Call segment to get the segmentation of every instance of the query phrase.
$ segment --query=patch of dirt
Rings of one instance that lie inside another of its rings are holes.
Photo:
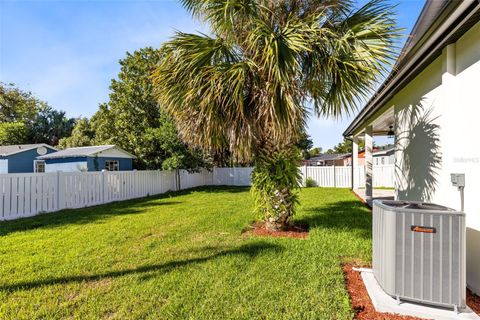
[[[308,237],[309,232],[309,228],[307,224],[296,224],[289,226],[286,230],[280,231],[274,231],[266,229],[264,222],[253,222],[245,231],[244,229],[244,234],[259,236],[268,237],[286,237],[291,238],[304,239]]]
[[[417,320],[421,318],[402,316],[396,314],[382,313],[377,312],[374,308],[359,272],[353,270],[353,265],[349,263],[343,265],[343,270],[347,289],[350,296],[352,307],[356,314],[354,319],[361,320],[373,320],[377,319],[386,320],[398,320],[402,319],[407,320]],[[480,297],[467,289],[466,300],[467,305],[480,316]]]
[[[141,236],[140,239],[145,240],[143,239],[158,238],[163,238],[165,235],[165,233],[161,232],[150,232]]]
[[[372,209],[368,203],[361,197],[358,194],[353,191],[350,192],[371,211],[372,211]]]
[[[109,278],[102,278],[104,279],[100,279],[89,281],[85,283],[87,287],[95,289],[102,289],[107,288],[111,286],[113,282],[113,280]]]
[[[383,313],[377,312],[374,308],[360,274],[360,272],[354,271],[352,264],[344,264],[343,269],[347,290],[350,296],[352,308],[356,312],[354,319],[361,320],[421,320],[420,318],[397,315],[399,314]]]
[[[469,307],[476,313],[480,316],[480,296],[477,295],[472,293],[469,289],[467,289],[466,302]]]

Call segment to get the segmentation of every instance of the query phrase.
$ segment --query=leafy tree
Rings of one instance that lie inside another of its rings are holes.
[[[0,81],[0,122],[19,122],[28,123],[32,122],[39,111],[39,107],[40,101],[31,94],[33,93],[23,91],[17,88],[12,84],[5,84]]]
[[[75,118],[67,118],[64,111],[60,111],[56,110],[44,103],[41,103],[41,107],[38,113],[35,117],[29,129],[29,141],[36,143],[45,143],[53,145],[57,145],[60,139],[70,136],[74,126],[75,126]]]
[[[302,159],[308,159],[310,156],[309,151],[313,146],[313,141],[311,140],[309,135],[306,132],[302,132],[304,133],[301,133],[295,145],[300,151],[302,156]]]
[[[62,149],[74,147],[80,147],[93,145],[92,144],[95,134],[91,127],[89,120],[86,118],[80,118],[76,120],[75,128],[74,127],[70,136],[60,139],[58,147]]]
[[[138,157],[151,159],[153,165],[157,168],[161,168],[165,170],[172,170],[182,168],[192,171],[197,171],[201,168],[209,167],[210,163],[204,160],[204,155],[198,150],[192,150],[180,139],[173,123],[170,118],[164,115],[159,128],[147,128],[144,138],[144,142],[138,150]]]
[[[28,129],[24,122],[0,122],[0,145],[18,144],[22,144],[26,143],[27,139],[27,135]]]
[[[309,150],[309,153],[310,157],[314,157],[320,155],[322,152],[322,148],[320,147],[316,147]]]
[[[75,123],[75,119],[69,119],[65,117],[65,112],[56,110],[51,107],[46,103],[36,98],[29,92],[23,91],[11,84],[7,85],[0,83],[0,124],[5,123],[15,123],[15,126],[4,125],[3,127],[8,129],[9,135],[14,135],[15,139],[3,141],[4,144],[41,143],[46,143],[56,145],[59,139],[70,135],[72,129]],[[15,134],[14,130],[19,130]]]
[[[153,76],[157,96],[162,105],[174,118],[182,139],[191,145],[211,151],[229,149],[234,157],[245,160],[255,159],[252,190],[257,204],[257,211],[265,217],[268,228],[283,228],[290,222],[295,210],[295,190],[300,185],[296,169],[273,177],[275,167],[294,168],[296,159],[292,150],[303,132],[309,111],[306,106],[311,101],[315,115],[337,117],[352,110],[361,97],[366,95],[379,75],[394,56],[394,38],[398,35],[390,6],[381,1],[373,0],[357,10],[352,1],[222,0],[182,0],[183,6],[196,17],[204,20],[211,28],[211,35],[178,33],[162,47],[163,58]]]
[[[104,103],[99,105],[99,110],[91,117],[90,122],[90,127],[94,132],[95,136],[93,140],[93,144],[115,144],[114,140],[116,139],[115,128],[113,114],[110,110],[108,104]]]
[[[329,154],[338,154],[351,153],[352,151],[352,141],[350,140],[344,139],[344,140],[336,145],[335,145],[333,149],[328,149],[326,153]],[[364,148],[365,144],[363,140],[359,140],[359,148],[362,149]]]
[[[162,57],[160,51],[149,47],[127,54],[126,58],[119,61],[121,69],[117,79],[112,79],[108,103],[100,105],[99,109],[90,122],[90,128],[84,133],[86,137],[74,139],[85,143],[89,140],[95,144],[114,144],[136,155],[135,166],[140,169],[172,169],[183,168],[193,170],[206,165],[202,154],[195,150],[188,148],[186,144],[178,138],[178,134],[171,118],[162,111],[154,95],[151,77],[152,72],[160,62]],[[95,133],[93,139],[91,138],[90,129]]]

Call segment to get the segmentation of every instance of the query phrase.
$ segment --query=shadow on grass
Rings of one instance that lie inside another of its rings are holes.
[[[105,219],[112,216],[139,214],[146,213],[145,208],[163,206],[182,204],[184,202],[175,197],[192,194],[197,192],[206,193],[240,193],[249,190],[245,187],[213,186],[211,187],[200,187],[176,191],[170,191],[163,194],[129,200],[119,201],[101,205],[75,209],[67,209],[56,212],[41,214],[37,216],[10,221],[0,222],[0,236],[4,236],[10,233],[29,230],[52,228],[72,224],[86,224]],[[170,199],[165,201],[158,202],[155,200]]]
[[[351,231],[359,234],[362,238],[371,239],[372,217],[370,211],[366,208],[364,204],[359,201],[352,200],[350,201],[339,201],[319,207],[307,208],[304,215],[300,218],[295,220],[299,223],[307,223],[311,230],[316,228],[329,229],[336,231],[340,230],[345,231]]]
[[[244,186],[237,186],[219,185],[215,185],[217,186],[212,186],[196,187],[183,190],[173,193],[180,195],[190,194],[195,192],[214,193],[240,193],[249,191],[250,187]]]
[[[0,290],[5,291],[15,291],[32,289],[48,285],[65,284],[100,280],[106,278],[113,278],[136,274],[144,274],[152,272],[158,272],[167,273],[175,269],[195,264],[199,264],[227,256],[244,256],[250,259],[253,259],[260,254],[267,251],[274,251],[279,252],[283,251],[283,247],[277,244],[273,244],[262,241],[242,245],[238,247],[220,251],[220,252],[203,257],[199,257],[190,259],[173,261],[162,264],[146,265],[135,268],[107,272],[99,274],[89,275],[78,275],[27,282],[22,282],[0,286]],[[207,247],[206,250],[211,250],[211,247]],[[145,277],[142,279],[149,279]]]
[[[178,201],[173,201],[153,202],[152,196],[147,198],[117,202],[84,208],[74,209],[67,209],[56,212],[41,214],[37,216],[10,221],[0,222],[0,236],[4,236],[10,233],[29,230],[53,228],[65,225],[80,224],[87,224],[113,216],[136,214],[146,213],[145,208],[150,207],[182,204]]]

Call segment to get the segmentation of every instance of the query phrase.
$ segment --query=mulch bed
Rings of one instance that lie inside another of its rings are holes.
[[[351,193],[361,202],[369,209],[372,210],[372,208],[370,206],[365,200],[352,190]]]
[[[266,229],[264,222],[253,222],[244,232],[247,234],[251,234],[256,236],[273,237],[286,237],[291,238],[304,239],[308,237],[309,228],[307,224],[296,224],[289,226],[286,230],[280,231],[274,231]]]
[[[411,320],[419,320],[420,318],[405,316],[394,314],[377,312],[374,308],[360,274],[360,272],[354,271],[352,264],[344,264],[343,268],[347,290],[350,296],[352,307],[356,314],[354,319],[361,320]]]
[[[477,295],[472,293],[469,289],[467,289],[466,302],[469,307],[476,313],[479,315],[480,315],[480,296]]]
[[[356,314],[354,319],[361,320],[376,320],[374,319],[383,320],[418,320],[419,318],[388,313],[383,313],[377,312],[374,308],[359,272],[353,270],[353,264],[344,264],[343,269],[347,290],[350,296],[352,307]],[[480,316],[480,297],[474,294],[469,290],[467,288],[467,305]]]

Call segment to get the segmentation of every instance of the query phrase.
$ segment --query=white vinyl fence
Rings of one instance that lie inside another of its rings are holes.
[[[305,182],[306,177],[315,180],[316,186],[323,187],[328,187],[347,188],[351,187],[351,178],[352,170],[350,166],[313,166],[309,167],[302,167],[301,170]],[[394,188],[394,165],[382,165],[380,166],[373,166],[373,187],[385,187]],[[359,187],[365,187],[365,166],[357,166],[355,172],[359,182]]]
[[[23,217],[33,216],[43,212],[51,212],[69,208],[76,208],[85,207],[117,201],[137,198],[164,193],[171,190],[186,189],[199,186],[219,185],[242,186],[249,186],[252,168],[215,168],[211,171],[204,170],[198,173],[189,173],[183,169],[178,172],[170,171],[130,171],[108,172],[66,172],[46,173],[0,174],[0,220],[11,220]],[[350,187],[351,181],[351,167],[300,167],[305,182],[306,177],[312,178],[319,187]],[[389,187],[393,186],[393,166],[374,167],[374,186],[380,186]],[[363,168],[359,167],[356,174],[361,176],[360,182],[364,184]]]

